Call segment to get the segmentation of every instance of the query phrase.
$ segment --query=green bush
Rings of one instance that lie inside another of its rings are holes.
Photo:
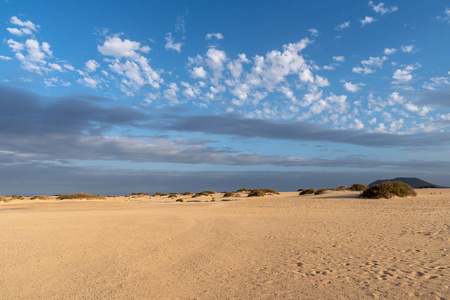
[[[413,196],[417,196],[417,194],[412,187],[407,184],[400,182],[384,182],[384,183],[370,187],[366,189],[361,193],[360,197],[365,198],[370,198],[377,199],[384,198],[388,199],[396,196],[400,197]]]
[[[233,192],[225,192],[223,197],[234,197],[238,194],[237,193]]]
[[[249,192],[251,191],[245,188],[242,188],[236,191],[237,193],[244,192]]]
[[[350,188],[350,190],[355,191],[364,191],[367,187],[366,185],[360,184],[353,184]]]
[[[169,194],[158,192],[157,192],[152,195],[154,196],[166,196]]]
[[[312,188],[308,189],[306,189],[301,191],[299,194],[299,195],[314,194],[316,191],[316,189]]]
[[[202,196],[210,196],[214,194],[216,194],[216,192],[212,191],[203,191],[201,192],[197,193],[191,197],[194,198]]]
[[[184,200],[180,198],[175,201],[177,202],[184,202]]]
[[[264,190],[260,189],[254,189],[253,191],[252,189],[248,195],[248,197],[262,197],[266,195],[266,192]]]
[[[186,192],[182,194],[185,195],[187,196],[190,195],[194,195],[194,193],[189,191]]]
[[[276,191],[272,189],[254,189],[249,192],[248,197],[260,197],[264,196],[268,194],[270,195],[277,194],[277,195],[280,194]]]
[[[325,188],[321,188],[323,189],[320,189],[314,192],[314,195],[319,195],[324,193],[326,189]]]
[[[62,195],[58,195],[57,198],[59,200],[76,199],[80,199],[97,200],[104,199],[106,198],[102,196],[85,193],[75,193],[77,194]]]
[[[169,194],[168,198],[177,198],[179,194],[175,193],[170,193],[172,194]]]

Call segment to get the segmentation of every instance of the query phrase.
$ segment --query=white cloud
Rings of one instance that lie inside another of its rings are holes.
[[[398,92],[394,92],[389,95],[387,103],[388,104],[392,106],[397,104],[401,104],[405,102],[405,100],[403,96],[401,96]]]
[[[77,80],[77,82],[85,86],[92,88],[97,88],[99,86],[100,82],[100,81],[97,80],[92,78],[92,77],[87,76]]]
[[[383,15],[385,14],[394,12],[398,10],[398,7],[396,6],[392,6],[389,8],[385,6],[383,2],[381,2],[377,5],[374,5],[373,1],[369,1],[369,5],[374,11]]]
[[[68,70],[73,71],[76,69],[70,64],[65,64],[62,66]]]
[[[14,35],[18,36],[31,35],[32,35],[32,31],[28,28],[23,28],[19,29],[15,28],[7,28],[7,31]]]
[[[361,61],[362,64],[367,66],[371,66],[375,67],[382,68],[383,64],[388,58],[385,56],[381,57],[370,57],[369,60],[365,60]]]
[[[11,39],[10,38],[7,42],[8,46],[12,49],[13,52],[18,52],[23,50],[24,48],[24,44],[18,42]]]
[[[320,36],[319,35],[319,31],[316,29],[313,28],[308,30],[310,32],[311,36],[316,37]]]
[[[45,67],[47,63],[45,59],[51,57],[52,53],[50,50],[50,45],[44,41],[41,45],[36,39],[27,39],[25,43],[19,43],[11,39],[10,38],[7,42],[9,46],[15,54],[16,58],[21,61],[22,68],[31,72],[35,72],[42,75],[42,71],[47,71],[51,70]],[[26,51],[25,55],[20,52]]]
[[[333,56],[333,60],[337,61],[338,62],[345,62],[345,57],[343,56]]]
[[[450,85],[450,73],[449,71],[449,76],[445,77],[434,77],[430,78],[430,82],[426,82],[421,86],[423,87],[430,90],[434,90],[439,87],[445,85]]]
[[[140,48],[140,43],[138,42],[131,41],[127,39],[123,40],[118,37],[108,37],[105,41],[103,45],[97,47],[97,48],[101,54],[111,56],[118,58],[127,57],[133,57],[137,56],[137,52]]]
[[[53,63],[49,63],[48,65],[54,70],[61,72],[63,71],[63,69],[59,64]]]
[[[210,40],[214,38],[218,40],[224,39],[224,36],[220,33],[210,33],[206,34],[205,38],[206,40]]]
[[[147,53],[151,51],[151,48],[148,46],[144,46],[140,48],[140,51],[147,54]]]
[[[86,62],[85,65],[88,72],[94,72],[99,66],[100,68],[100,64],[97,61],[93,60],[90,60]]]
[[[357,130],[360,130],[364,128],[365,127],[364,123],[360,120],[358,119],[354,119],[354,124],[352,124],[348,127],[353,128]]]
[[[11,57],[0,55],[0,60],[4,60],[7,61],[11,60]]]
[[[341,24],[336,26],[334,29],[339,31],[350,27],[350,21],[347,21]]]
[[[354,67],[352,70],[353,73],[364,74],[368,74],[375,73],[375,70],[372,68],[381,68],[383,67],[383,63],[389,59],[385,56],[381,57],[371,57],[367,60],[360,61],[363,66],[363,67],[357,66],[359,67]]]
[[[224,51],[219,50],[215,48],[209,48],[206,54],[207,60],[206,60],[209,67],[215,71],[221,71],[223,70],[223,66],[226,60],[226,55]]]
[[[363,85],[364,86],[366,85],[363,83],[359,83],[353,84],[350,82],[346,82],[344,83],[344,87],[347,91],[354,92],[352,93],[359,91]]]
[[[27,28],[33,31],[37,31],[37,30],[39,27],[32,22],[28,20],[29,21],[22,21],[18,18],[16,16],[12,16],[10,20],[11,23],[18,26]]]
[[[313,83],[314,81],[314,77],[310,69],[305,69],[300,75],[300,80],[303,82],[308,83],[306,82]]]
[[[97,47],[101,54],[115,57],[115,59],[106,59],[109,63],[108,67],[114,72],[122,76],[120,88],[125,94],[132,96],[143,86],[148,84],[157,90],[163,81],[158,72],[154,70],[149,64],[149,60],[139,52],[147,53],[150,47],[144,46],[142,48],[140,42],[132,41],[127,39],[123,40],[116,36],[107,38],[103,45]],[[93,71],[95,66],[96,66],[94,62],[86,62],[86,68]]]
[[[192,71],[191,72],[191,77],[194,78],[202,78],[202,79],[206,78],[207,73],[204,69],[203,67],[194,67]]]
[[[412,80],[413,79],[413,75],[411,73],[412,71],[418,69],[412,65],[410,65],[402,69],[398,69],[394,72],[393,77],[394,80],[396,80],[392,82],[395,84],[399,84],[406,83]]]
[[[167,33],[165,38],[166,42],[165,47],[166,50],[173,50],[180,53],[181,52],[181,48],[183,45],[184,44],[180,42],[176,43],[175,43],[171,32]]]
[[[169,84],[169,88],[164,91],[164,98],[168,99],[170,102],[174,104],[179,103],[178,100],[177,93],[179,90],[179,89],[176,83],[173,82]]]
[[[386,55],[390,55],[394,54],[397,50],[398,49],[392,48],[385,48],[384,50],[384,54]]]
[[[410,53],[414,51],[414,45],[407,45],[405,46],[401,46],[402,53],[403,52]]]
[[[374,18],[369,16],[367,16],[363,19],[359,19],[360,23],[361,21],[361,26],[365,26],[366,25],[377,21],[378,20]]]
[[[328,79],[325,78],[317,75],[315,77],[315,83],[320,87],[324,87],[329,86],[329,82]]]

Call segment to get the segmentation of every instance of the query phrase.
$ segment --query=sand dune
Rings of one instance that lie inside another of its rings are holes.
[[[161,198],[157,200],[115,198],[102,201],[16,201],[0,204],[0,237],[1,269],[0,299],[175,299],[179,298],[216,299],[263,299],[284,298],[303,299],[378,298],[401,299],[409,298],[426,299],[446,299],[450,293],[450,189],[418,190],[419,198],[376,200],[359,199],[356,192],[331,192],[316,196],[300,196],[295,192],[261,198],[240,198],[227,202],[179,203],[156,203],[170,200]]]

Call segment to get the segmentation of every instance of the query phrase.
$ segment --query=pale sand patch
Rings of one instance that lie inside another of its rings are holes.
[[[295,192],[261,198],[237,198],[229,202],[187,203],[152,203],[170,201],[166,199],[141,198],[137,199],[114,198],[103,201],[18,201],[0,204],[0,268],[1,274],[0,299],[174,299],[178,298],[221,299],[291,298],[296,299],[338,298],[441,299],[448,298],[450,282],[450,217],[450,189],[418,190],[419,198],[376,200],[358,199],[356,192],[330,192],[316,196],[300,196]],[[216,195],[215,200],[222,200],[221,195]]]

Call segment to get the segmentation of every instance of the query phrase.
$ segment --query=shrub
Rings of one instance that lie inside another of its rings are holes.
[[[384,182],[384,183],[370,187],[366,189],[361,193],[360,197],[365,198],[372,198],[377,199],[384,198],[388,199],[394,196],[402,197],[411,196],[417,196],[417,194],[412,187],[407,184],[400,182]]]
[[[224,197],[233,197],[237,195],[235,192],[225,192],[223,196]]]
[[[249,192],[251,191],[245,188],[242,188],[236,191],[237,193],[244,192]]]
[[[106,198],[102,196],[85,193],[75,193],[77,194],[62,195],[58,195],[57,198],[58,200],[73,199],[85,199],[89,200],[104,199]]]
[[[178,194],[176,193],[172,193],[170,194],[169,194],[168,198],[177,198],[178,196]]]
[[[366,189],[367,187],[366,185],[360,184],[353,184],[350,188],[350,190],[355,191],[362,191]]]
[[[166,196],[169,194],[159,192],[157,192],[153,194],[155,195],[153,196]]]
[[[145,193],[132,193],[131,196],[139,197],[146,196],[151,196],[149,194]]]
[[[175,201],[177,202],[184,202],[184,200],[180,198]]]
[[[266,195],[266,192],[264,190],[260,189],[256,189],[249,192],[248,197],[262,197]]]
[[[299,195],[314,194],[316,191],[316,189],[312,188],[308,189],[306,189],[301,191],[299,194]]]
[[[203,191],[201,192],[197,193],[191,197],[194,198],[202,196],[210,196],[214,194],[217,194],[213,191]]]
[[[9,197],[11,197],[11,200],[22,200],[26,199],[22,196],[13,195]]]
[[[35,195],[37,196],[33,196],[30,200],[49,200],[51,197],[43,195]]]
[[[182,194],[184,195],[194,195],[194,193],[189,191],[188,191],[184,193]]]
[[[320,189],[314,192],[314,196],[315,195],[323,194],[324,193],[326,189],[325,188],[321,188],[323,189]]]

